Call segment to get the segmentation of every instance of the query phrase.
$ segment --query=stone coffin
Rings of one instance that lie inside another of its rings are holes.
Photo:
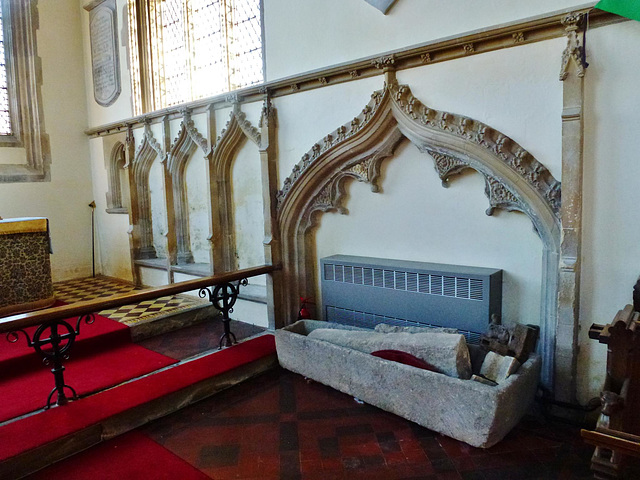
[[[408,419],[429,429],[481,448],[489,448],[501,440],[519,421],[531,405],[537,388],[541,362],[539,356],[532,356],[512,375],[499,385],[492,386],[469,380],[464,380],[390,361],[324,341],[306,337],[315,328],[333,328],[351,330],[362,330],[356,327],[311,320],[303,320],[276,331],[276,346],[279,361],[282,367],[356,397],[365,402]]]

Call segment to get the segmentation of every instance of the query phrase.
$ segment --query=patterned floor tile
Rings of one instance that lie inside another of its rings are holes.
[[[145,427],[146,434],[214,479],[252,478],[258,470],[257,478],[270,479],[399,479],[532,479],[555,478],[577,479],[588,478],[592,449],[581,441],[578,428],[558,425],[564,440],[559,440],[555,424],[528,418],[493,449],[477,449],[419,426],[373,407],[356,403],[351,397],[287,371],[279,369],[242,384]],[[554,450],[553,461],[549,461],[549,455],[540,455],[539,445]]]
[[[208,304],[206,300],[183,294],[179,294],[141,302],[135,305],[127,305],[112,309],[103,310],[98,313],[105,317],[110,318],[126,325],[131,326],[198,308]],[[72,280],[53,284],[56,298],[67,303],[74,303],[82,301],[108,297],[114,295],[122,295],[133,292],[137,289],[131,284],[114,278],[98,276]]]
[[[114,295],[130,293],[136,289],[132,284],[116,279],[108,277],[99,276],[97,277],[90,277],[71,280],[62,282],[58,282],[53,285],[55,293],[57,299],[68,303],[72,303],[106,297]]]

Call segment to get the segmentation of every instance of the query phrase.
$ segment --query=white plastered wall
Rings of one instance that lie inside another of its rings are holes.
[[[547,0],[525,1],[501,0],[398,0],[386,16],[362,0],[267,0],[265,4],[265,40],[267,64],[267,80],[273,80],[311,70],[434,40],[572,7],[585,4],[580,0]]]
[[[606,346],[588,338],[588,330],[592,323],[606,324],[611,322],[616,312],[631,302],[632,287],[640,274],[640,223],[637,218],[640,204],[640,142],[638,112],[640,97],[638,89],[638,73],[640,69],[640,56],[629,53],[640,51],[640,22],[631,21],[588,32],[587,49],[589,65],[585,78],[585,137],[584,182],[583,257],[580,317],[581,321],[579,361],[579,397],[582,402],[599,393],[603,386],[606,363]]]
[[[76,0],[57,0],[38,3],[39,25],[37,32],[37,47],[42,66],[42,99],[44,119],[44,130],[49,138],[51,153],[51,178],[50,182],[8,183],[0,185],[0,216],[6,218],[28,216],[40,216],[49,218],[52,244],[54,253],[51,257],[53,281],[59,281],[91,275],[91,210],[88,206],[93,199],[89,161],[90,156],[88,139],[83,133],[87,125],[81,14]],[[10,148],[0,148],[0,159],[13,154]],[[19,163],[26,162],[23,156]]]

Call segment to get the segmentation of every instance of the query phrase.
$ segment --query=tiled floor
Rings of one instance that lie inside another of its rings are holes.
[[[478,449],[428,430],[403,419],[370,406],[356,403],[353,398],[284,370],[276,370],[142,428],[145,434],[214,479],[390,479],[591,479],[589,464],[592,448],[582,442],[577,428],[559,424],[551,424],[531,418],[522,421],[505,440],[488,450]]]
[[[175,295],[142,302],[136,305],[126,305],[114,309],[102,310],[99,314],[130,326],[148,322],[158,318],[173,315],[210,304],[206,300],[187,295]],[[54,283],[56,298],[67,303],[72,303],[87,300],[106,297],[119,294],[123,295],[134,291],[135,287],[131,284],[112,278],[99,276],[72,280],[64,282]]]

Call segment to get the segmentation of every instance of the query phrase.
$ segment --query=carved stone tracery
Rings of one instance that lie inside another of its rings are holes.
[[[217,139],[208,156],[211,194],[211,253],[214,273],[233,270],[237,267],[235,230],[234,225],[233,202],[231,179],[231,169],[238,152],[244,143],[248,139],[261,150],[268,148],[268,138],[263,138],[259,129],[255,127],[246,119],[246,115],[240,110],[240,106],[236,103],[231,111],[229,119]],[[267,97],[262,109],[260,121],[260,128],[268,127],[270,123],[275,123],[275,110]]]
[[[432,156],[437,173],[445,186],[450,178],[465,169],[471,168],[484,175],[489,203],[487,214],[491,215],[497,208],[524,212],[530,217],[544,244],[541,322],[541,330],[552,330],[556,322],[558,253],[560,241],[559,211],[560,207],[560,184],[543,165],[512,139],[477,120],[427,107],[412,95],[408,86],[397,84],[392,73],[387,71],[388,85],[373,94],[370,102],[357,117],[315,143],[294,168],[278,193],[278,220],[282,234],[285,287],[284,310],[289,322],[296,318],[299,297],[315,295],[315,250],[310,234],[316,222],[317,212],[336,211],[347,214],[344,204],[346,179],[351,178],[372,184],[374,191],[379,191],[377,177],[382,159],[390,157],[403,138],[407,138],[422,151]],[[548,342],[542,348],[546,371],[553,369],[554,343]]]
[[[344,142],[355,135],[365,127],[375,114],[382,101],[383,91],[377,91],[372,94],[370,102],[364,107],[360,114],[348,123],[341,126],[326,136],[319,142],[314,144],[310,150],[302,156],[301,160],[293,167],[292,172],[289,177],[284,180],[282,189],[277,192],[277,204],[279,209],[284,199],[292,187],[301,175],[319,158],[322,153],[327,151],[333,146]]]
[[[188,110],[183,110],[183,117],[178,134],[169,149],[167,157],[167,171],[170,176],[173,204],[166,207],[173,210],[173,216],[176,229],[167,233],[173,237],[177,251],[172,253],[172,263],[183,264],[194,262],[190,244],[189,219],[189,210],[186,179],[186,167],[198,148],[206,155],[208,148],[208,142],[197,129]]]
[[[446,188],[449,186],[449,178],[460,173],[466,169],[471,168],[467,163],[455,157],[437,152],[433,150],[427,150],[427,151],[434,161],[434,166],[438,175],[442,182],[442,186]]]
[[[165,153],[160,144],[155,138],[149,123],[146,123],[142,140],[136,151],[133,161],[131,162],[130,187],[132,207],[132,217],[134,244],[134,256],[141,259],[156,258],[157,254],[153,242],[153,233],[151,203],[151,196],[149,178],[151,167],[155,159],[159,157],[161,162],[165,162]]]
[[[586,14],[579,12],[566,15],[562,20],[562,24],[566,27],[568,42],[562,56],[561,69],[559,77],[561,81],[565,80],[569,73],[569,64],[571,61],[575,62],[578,77],[583,77],[588,64],[586,61],[583,38],[579,35],[579,31],[586,20]]]
[[[514,141],[505,135],[478,121],[447,112],[438,112],[420,103],[411,93],[407,86],[392,84],[389,89],[394,93],[393,98],[395,102],[409,117],[421,119],[421,123],[431,128],[449,132],[468,140],[490,151],[512,169],[548,202],[556,216],[559,216],[560,202],[560,183],[554,179],[550,172],[529,153]],[[463,161],[458,156],[457,161]]]

